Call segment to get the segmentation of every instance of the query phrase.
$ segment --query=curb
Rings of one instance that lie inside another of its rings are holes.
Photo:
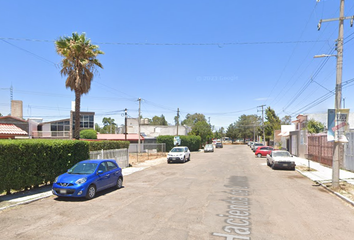
[[[338,197],[345,201],[354,207],[354,201],[353,201],[350,199],[337,192],[332,190],[332,189],[329,188],[321,182],[319,181],[313,181],[313,180],[309,178],[309,179],[318,184],[324,188],[328,191],[332,193]],[[295,170],[297,171],[302,175],[308,178],[303,172],[297,169]]]
[[[9,205],[2,207],[0,207],[0,211],[10,208],[20,205],[22,205],[30,203],[46,198],[53,196],[53,195],[50,191],[50,194],[41,194],[43,195],[39,197],[35,197],[29,200],[19,202]]]

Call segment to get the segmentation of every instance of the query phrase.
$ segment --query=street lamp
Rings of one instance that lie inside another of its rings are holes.
[[[337,55],[330,55],[326,54],[322,54],[320,55],[315,55],[314,58],[318,58],[329,57],[333,57],[333,56],[337,57]]]

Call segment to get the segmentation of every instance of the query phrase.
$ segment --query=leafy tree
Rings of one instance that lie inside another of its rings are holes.
[[[103,130],[104,133],[115,133],[115,132],[117,125],[115,122],[115,119],[113,119],[109,117],[108,118],[104,117],[102,120],[103,125],[104,125],[102,130]]]
[[[201,138],[202,144],[203,144],[209,141],[209,139],[211,139],[213,135],[210,125],[205,121],[199,121],[192,127],[192,131],[188,134],[198,136],[202,137]]]
[[[239,137],[243,138],[244,140],[244,141],[248,138],[252,138],[253,140],[253,136],[256,135],[254,131],[258,130],[259,123],[259,119],[257,115],[241,115],[236,123],[236,127],[237,127],[239,133]]]
[[[237,139],[239,137],[236,126],[235,127],[235,123],[233,123],[229,125],[226,132],[226,136],[227,136],[232,139]]]
[[[95,126],[95,130],[100,133],[103,134],[111,133],[115,133],[117,126],[116,122],[115,124],[115,119],[108,117],[109,118],[105,117],[102,119],[103,127],[100,127],[96,122]]]
[[[85,139],[97,139],[97,132],[95,130],[91,129],[83,129],[85,130],[81,130],[80,133],[80,138]]]
[[[151,121],[149,121],[151,125],[166,125],[167,127],[168,123],[165,118],[163,114],[160,117],[156,116],[153,117]]]
[[[266,117],[265,115],[265,120],[266,118],[265,127],[265,131],[266,139],[273,139],[274,137],[274,130],[278,130],[281,129],[281,121],[277,115],[276,114],[274,110],[269,107],[265,110]]]
[[[180,125],[179,122],[179,118],[180,117],[176,116],[174,118],[175,125]]]
[[[244,141],[248,138],[253,139],[255,134],[256,135],[257,135],[259,126],[260,119],[261,118],[256,115],[241,115],[238,120],[234,123],[229,125],[226,135],[231,138],[233,139],[242,138],[244,139]]]
[[[99,50],[97,45],[92,45],[90,39],[87,39],[85,33],[79,34],[75,32],[71,37],[60,37],[55,43],[57,53],[63,57],[61,65],[62,68],[60,72],[62,76],[67,76],[65,86],[75,92],[75,115],[74,120],[75,124],[74,135],[75,140],[80,138],[80,107],[81,95],[88,93],[91,87],[91,81],[92,81],[97,67],[104,68],[97,58],[98,54],[105,54]]]
[[[98,125],[96,122],[95,127],[96,132],[100,132],[100,134],[102,129],[99,125],[99,123]]]
[[[285,116],[281,119],[281,125],[291,125],[292,121],[291,120],[291,116],[287,115]]]
[[[224,127],[221,127],[221,128],[213,133],[213,137],[219,139],[223,137],[225,137],[225,131]]]
[[[185,120],[184,119],[181,123],[181,125],[186,125],[192,127],[198,122],[201,121],[205,121],[206,123],[206,119],[204,114],[196,113],[194,114],[187,114]]]
[[[320,133],[324,131],[325,129],[325,128],[324,124],[313,119],[309,119],[311,120],[307,121],[306,125],[306,129],[307,129],[309,133]]]

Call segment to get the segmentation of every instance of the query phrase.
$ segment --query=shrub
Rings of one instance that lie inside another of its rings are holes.
[[[157,137],[157,143],[165,143],[166,145],[166,151],[169,152],[174,146],[174,136],[170,135],[162,135]]]
[[[5,191],[9,192],[10,189],[19,190],[23,188],[41,185],[54,180],[56,176],[64,172],[78,162],[89,158],[89,144],[84,141],[62,140],[0,140],[0,147],[0,176],[0,192]]]
[[[187,146],[190,150],[191,151],[198,151],[201,144],[201,140],[200,136],[197,136],[192,135],[188,136],[180,136],[181,142],[181,146]],[[163,135],[157,137],[157,142],[160,143],[165,143],[166,145],[166,150],[167,152],[171,150],[174,146],[174,136],[170,135]]]
[[[97,139],[97,132],[95,130],[91,129],[84,129],[86,130],[81,130],[80,133],[80,139]]]
[[[110,141],[106,140],[104,141],[89,141],[89,150],[92,151],[98,151],[103,149],[105,150],[114,149],[118,149],[129,148],[130,141]]]

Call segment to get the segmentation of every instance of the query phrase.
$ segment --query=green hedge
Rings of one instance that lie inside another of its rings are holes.
[[[85,141],[61,140],[0,140],[0,192],[7,191],[9,193],[10,189],[19,190],[33,186],[37,186],[48,182],[52,182],[55,178],[57,176],[63,173],[73,165],[82,160],[89,159],[89,144]]]
[[[92,151],[98,151],[103,149],[105,150],[114,149],[118,149],[129,148],[130,141],[110,141],[106,140],[104,141],[89,141],[89,150]]]
[[[199,136],[190,135],[188,136],[180,136],[181,140],[181,145],[184,146],[188,146],[191,152],[192,151],[198,151],[200,149],[201,143],[201,137]]]
[[[190,150],[191,151],[198,151],[200,147],[201,143],[201,139],[200,136],[197,136],[191,135],[189,136],[180,136],[181,142],[181,146],[187,146]],[[157,143],[165,143],[166,145],[166,150],[167,152],[171,150],[174,146],[174,136],[170,135],[163,135],[157,137]]]
[[[28,140],[0,140],[0,192],[14,190],[18,190],[51,182],[59,175],[65,172],[71,167],[78,162],[90,158],[89,152],[102,149],[106,150],[110,149],[129,148],[129,142],[123,141],[87,141],[65,140],[46,140],[30,139]]]

